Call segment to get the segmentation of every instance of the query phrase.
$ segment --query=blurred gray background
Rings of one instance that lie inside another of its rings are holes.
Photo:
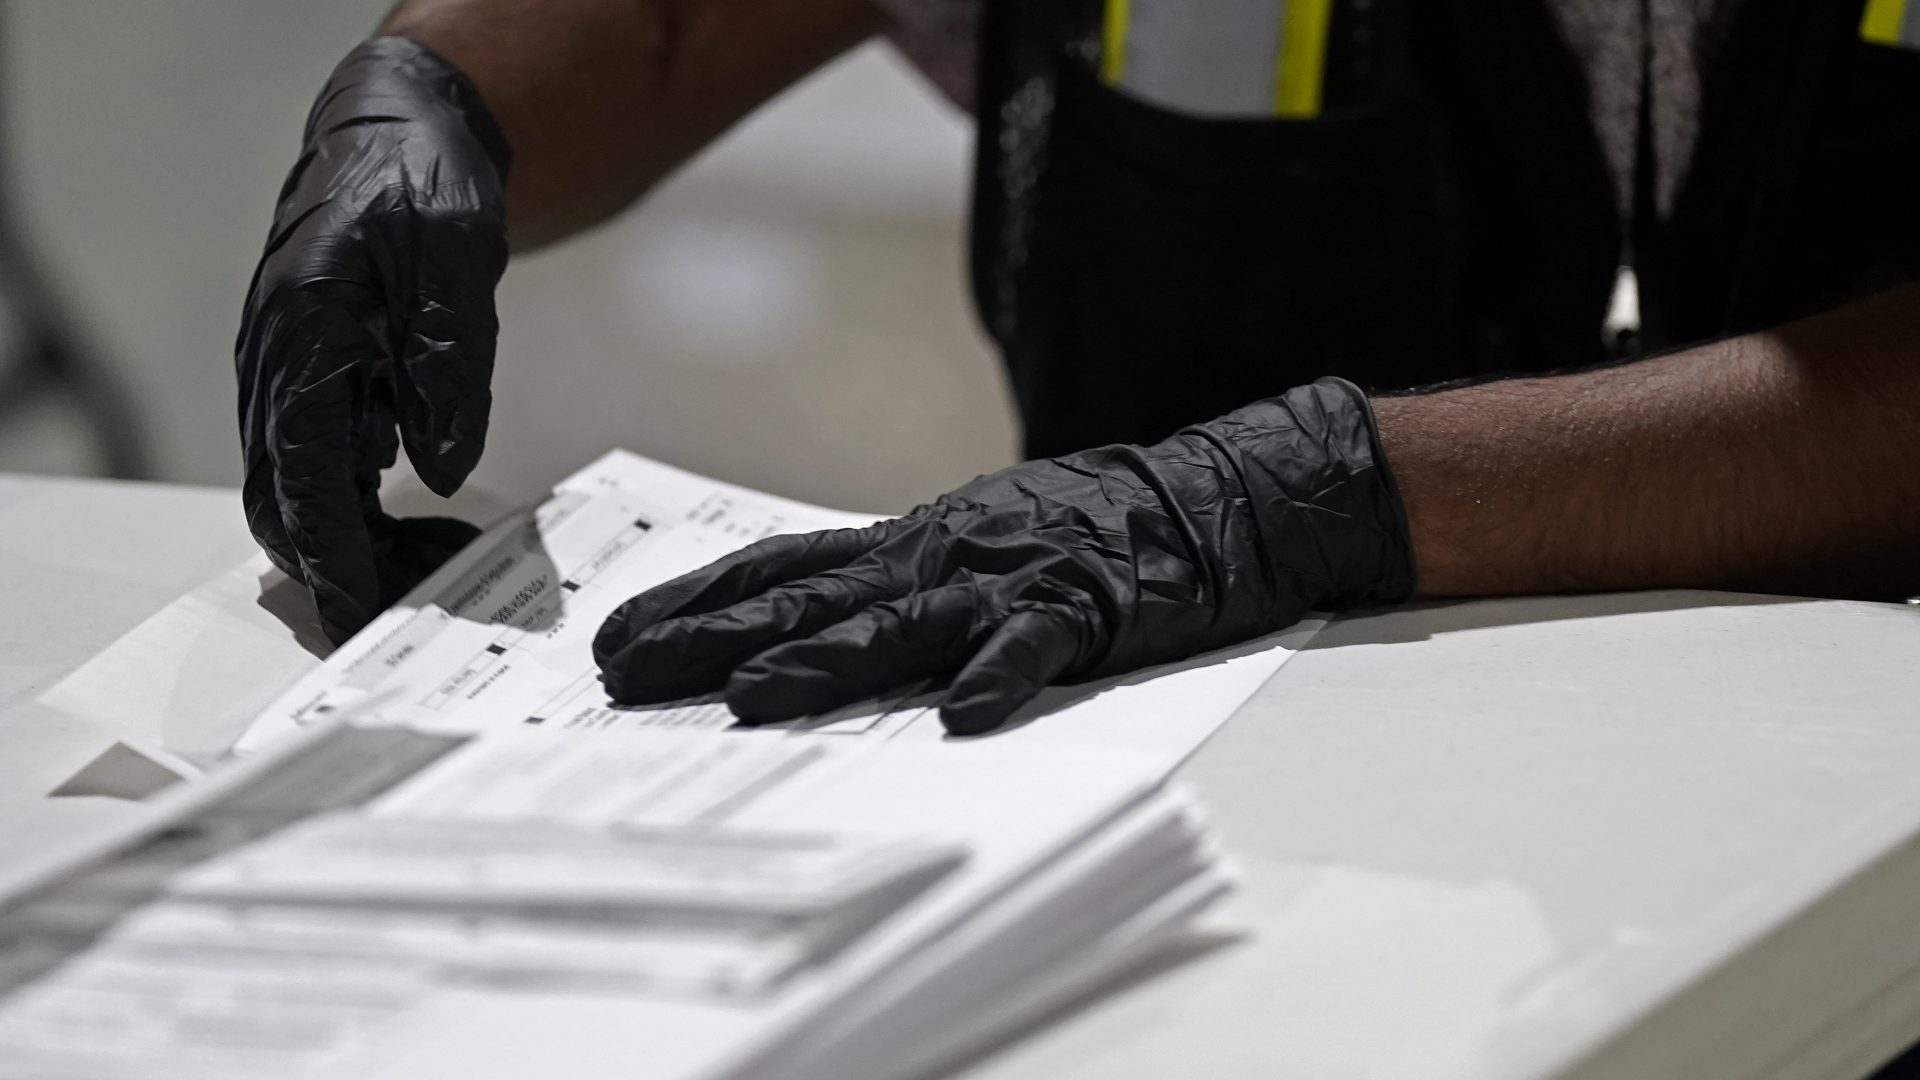
[[[811,502],[892,513],[1014,458],[1015,432],[999,368],[977,326],[965,287],[963,235],[972,126],[885,45],[874,43],[821,72],[757,114],[628,214],[596,232],[512,264],[499,296],[502,325],[492,437],[473,486],[514,502],[535,497],[566,473],[615,445]],[[128,394],[145,432],[148,471],[165,481],[234,486],[240,481],[231,352],[241,301],[308,104],[336,60],[377,23],[389,0],[10,0],[2,22],[5,126],[0,158],[26,236],[81,319],[77,328]],[[54,394],[0,418],[0,471],[89,474],[103,467],[70,397]]]

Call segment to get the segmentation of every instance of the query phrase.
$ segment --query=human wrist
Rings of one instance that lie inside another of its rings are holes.
[[[1511,438],[1513,416],[1475,407],[1467,390],[1440,393],[1388,396],[1373,401],[1381,445],[1400,486],[1421,597],[1487,596],[1560,589],[1571,583],[1544,573],[1545,554],[1556,541],[1541,525],[1529,484],[1491,482],[1501,438]],[[1526,380],[1504,384],[1507,395],[1527,394],[1533,386]]]

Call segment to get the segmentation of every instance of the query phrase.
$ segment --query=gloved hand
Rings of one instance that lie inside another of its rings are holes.
[[[955,673],[939,709],[942,722],[955,735],[990,731],[1050,683],[1120,673],[1244,640],[1292,624],[1308,611],[1401,600],[1413,592],[1413,563],[1403,508],[1387,471],[1365,394],[1344,380],[1326,379],[1189,429],[1153,447],[1113,446],[1017,466],[982,477],[903,517],[865,528],[769,538],[629,600],[602,625],[593,646],[607,691],[617,703],[644,704],[717,690],[743,722],[763,723],[823,712],[917,679]]]
[[[250,530],[278,567],[311,588],[326,636],[341,643],[476,534],[474,526],[447,518],[396,520],[380,510],[379,470],[393,464],[402,441],[420,479],[443,497],[460,487],[483,451],[497,328],[492,294],[508,259],[502,190],[510,151],[476,90],[461,72],[414,41],[389,36],[361,44],[335,70],[308,117],[302,152],[279,197],[265,254],[252,280],[236,345],[240,425],[246,466],[242,497]]]

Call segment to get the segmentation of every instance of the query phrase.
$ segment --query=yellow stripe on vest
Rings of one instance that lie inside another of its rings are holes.
[[[1880,45],[1899,46],[1903,44],[1903,29],[1907,0],[1869,0],[1861,22],[1860,35],[1863,40]]]
[[[1317,116],[1321,110],[1324,63],[1332,0],[1288,0],[1283,25],[1283,38],[1275,74],[1274,111],[1275,116],[1291,118],[1309,118]]]
[[[1099,70],[1101,80],[1108,85],[1117,85],[1125,72],[1126,49],[1129,27],[1129,0],[1106,0]]]

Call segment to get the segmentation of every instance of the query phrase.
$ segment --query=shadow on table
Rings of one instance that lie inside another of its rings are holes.
[[[1317,634],[1295,627],[1182,660],[1103,679],[1048,688],[999,728],[972,738],[991,738],[1116,688],[1139,684],[1171,673],[1216,665],[1281,644],[1297,651],[1314,651],[1358,645],[1403,644],[1428,640],[1434,635],[1528,624],[1693,608],[1768,605],[1801,602],[1802,597],[1684,590],[1424,602],[1348,613],[1332,617]],[[936,704],[938,694],[926,694],[912,704]]]
[[[1083,682],[1048,687],[999,727],[979,735],[946,737],[954,741],[975,738],[991,738],[1025,726],[1048,715],[1078,704],[1114,689],[1140,684],[1174,673],[1215,666],[1277,646],[1283,646],[1296,650],[1303,648],[1312,635],[1311,630],[1296,626],[1233,645],[1208,651],[1183,660],[1156,665],[1131,672]],[[935,698],[927,701],[929,705],[937,703]]]
[[[1359,645],[1405,644],[1428,640],[1435,635],[1529,624],[1694,608],[1754,606],[1803,602],[1805,597],[1685,590],[1420,602],[1395,607],[1363,610],[1332,616],[1317,634],[1293,627],[1235,645],[1202,653],[1182,661],[1158,665],[1122,675],[1047,689],[999,728],[972,738],[991,738],[1115,688],[1134,685],[1175,672],[1212,666],[1278,645],[1305,652]],[[938,700],[932,693],[918,701],[929,706]]]
[[[1807,602],[1807,597],[1689,590],[1658,590],[1638,592],[1512,597],[1466,600],[1435,600],[1345,613],[1335,618],[1301,650],[1314,651],[1357,645],[1405,644],[1429,640],[1436,635],[1550,622],[1688,609],[1759,606]]]
[[[1755,606],[1802,602],[1804,597],[1684,590],[1659,591],[1425,602],[1346,613],[1332,617],[1317,634],[1295,627],[1179,661],[1088,682],[1049,687],[999,728],[974,736],[947,736],[951,740],[995,737],[1119,687],[1132,686],[1175,672],[1213,666],[1278,645],[1305,652],[1359,645],[1405,644],[1429,640],[1435,635],[1529,624],[1694,608]],[[942,686],[904,701],[900,707],[936,706]]]

